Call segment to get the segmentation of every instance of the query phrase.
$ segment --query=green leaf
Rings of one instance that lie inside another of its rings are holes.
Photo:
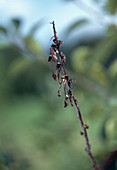
[[[73,30],[74,32],[74,28],[75,29],[83,24],[86,24],[88,21],[85,19],[80,20],[76,21],[67,29],[66,34],[66,35],[70,34]]]
[[[117,97],[112,97],[110,98],[109,98],[107,102],[109,106],[116,107],[117,107]]]
[[[24,40],[26,44],[26,46],[29,48],[27,49],[31,49],[29,50],[36,54],[42,54],[42,50],[39,44],[40,43],[36,43],[38,42],[31,37],[32,36],[27,36],[27,38],[26,36]]]
[[[97,61],[103,62],[109,58],[113,51],[116,47],[117,43],[117,37],[115,33],[113,36],[105,38],[100,42],[98,44],[95,48],[92,49],[94,49],[93,52],[93,58]]]
[[[40,27],[43,26],[44,22],[45,21],[41,20],[35,23],[33,23],[33,25],[30,30],[28,34],[29,36],[33,36]]]
[[[89,47],[85,46],[80,46],[82,47],[79,47],[73,51],[72,56],[72,65],[75,71],[77,72],[81,71],[79,72],[84,72],[88,66],[87,57],[88,59],[90,55],[90,51],[91,52]]]
[[[105,129],[106,135],[108,140],[116,139],[117,137],[117,132],[116,131],[117,125],[116,121],[117,123],[117,117],[114,115],[110,116],[107,120],[107,121],[105,125]]]
[[[109,68],[109,72],[113,78],[114,77],[117,76],[117,59],[113,61]]]
[[[107,32],[106,30],[107,34],[112,35],[117,34],[117,25],[116,24],[112,24],[107,28]]]
[[[106,5],[106,10],[111,14],[115,14],[117,11],[117,0],[107,0]]]
[[[2,26],[0,26],[0,32],[5,33],[3,34],[7,34],[7,32],[6,28],[5,28]]]
[[[108,84],[108,80],[105,69],[104,69],[103,65],[99,64],[101,63],[95,62],[90,66],[90,67],[87,72],[90,77],[97,82],[102,85],[107,86]]]
[[[15,77],[23,72],[29,67],[31,66],[32,62],[31,61],[26,59],[22,57],[19,58],[13,61],[9,67],[9,71],[8,72],[9,76]]]

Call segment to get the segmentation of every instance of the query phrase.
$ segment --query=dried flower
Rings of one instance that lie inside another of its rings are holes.
[[[79,133],[84,136],[86,144],[86,150],[88,153],[92,162],[92,164],[95,170],[97,170],[98,169],[96,165],[95,159],[91,151],[91,149],[87,133],[87,129],[90,127],[88,125],[84,124],[80,110],[79,105],[78,107],[78,102],[74,96],[73,93],[71,86],[72,82],[72,79],[69,79],[69,77],[66,73],[66,70],[64,64],[66,62],[66,58],[64,54],[60,51],[60,45],[61,45],[64,43],[60,40],[58,40],[57,32],[56,31],[54,21],[50,23],[53,25],[54,36],[51,39],[54,37],[53,42],[54,44],[51,45],[49,59],[48,57],[48,61],[53,63],[57,66],[55,67],[56,69],[57,75],[54,73],[52,75],[53,79],[58,81],[59,86],[62,87],[63,85],[65,97],[64,103],[64,107],[67,107],[68,105],[68,99],[72,107],[74,104],[77,110],[77,113],[79,120],[81,124],[82,129],[83,130]],[[61,96],[61,92],[59,87],[58,94],[59,98]],[[51,71],[55,72],[53,70]]]
[[[58,93],[59,98],[61,96],[61,92],[59,88]]]
[[[68,102],[65,98],[64,105],[64,107],[67,107],[68,106]]]
[[[50,53],[48,60],[49,63],[52,59],[52,55]]]
[[[55,81],[57,79],[57,75],[54,73],[53,72],[52,76]]]
[[[61,64],[58,60],[56,67],[58,69],[60,69],[61,65]]]
[[[86,123],[84,126],[85,129],[88,129],[89,127]]]

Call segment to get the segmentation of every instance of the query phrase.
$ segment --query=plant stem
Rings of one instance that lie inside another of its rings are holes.
[[[77,110],[77,115],[81,125],[83,131],[83,135],[85,139],[86,145],[87,146],[85,150],[86,150],[91,159],[93,167],[95,170],[98,170],[95,159],[91,151],[91,147],[89,141],[87,133],[87,129],[86,126],[83,121],[81,113],[79,108],[78,103],[75,97],[73,95],[73,100]]]
[[[86,149],[85,149],[89,156],[92,162],[93,168],[96,170],[98,170],[94,156],[92,152],[91,153],[91,148],[87,133],[88,125],[84,124],[80,110],[78,104],[78,102],[74,96],[72,91],[73,91],[71,87],[72,81],[73,80],[68,78],[70,77],[66,74],[66,69],[64,63],[66,62],[66,58],[64,54],[60,51],[60,45],[62,45],[62,41],[58,40],[57,31],[56,33],[55,25],[54,21],[50,23],[53,25],[54,37],[53,42],[55,43],[51,45],[50,51],[50,55],[48,61],[54,62],[56,64],[56,68],[59,72],[58,73],[58,82],[61,87],[63,82],[65,96],[64,107],[67,107],[68,105],[68,98],[72,107],[73,105],[73,101],[77,111],[77,115],[81,125],[83,132],[82,130],[81,135],[83,135],[85,139],[86,145]],[[58,53],[59,57],[55,57],[56,53]],[[56,80],[55,76],[56,77],[57,77],[55,73],[54,74],[54,80]],[[59,91],[59,97],[61,96],[60,92],[60,88]],[[61,76],[61,82],[60,79],[60,74]]]

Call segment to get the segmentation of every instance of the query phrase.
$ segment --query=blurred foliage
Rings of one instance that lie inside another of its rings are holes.
[[[106,5],[106,10],[111,14],[115,14],[117,11],[117,1],[115,0],[107,0]]]
[[[0,29],[0,100],[0,170],[51,170],[87,170],[91,169],[90,161],[86,152],[84,151],[85,145],[84,139],[80,135],[80,130],[81,128],[75,112],[75,108],[68,107],[64,110],[63,106],[63,102],[62,98],[58,99],[57,94],[57,87],[56,82],[52,81],[50,69],[47,60],[47,55],[40,43],[35,40],[34,36],[36,31],[43,25],[42,21],[35,24],[29,30],[27,34],[23,36],[22,29],[22,21],[18,18],[14,18],[6,27],[1,24]],[[81,38],[76,41],[71,41],[65,46],[63,48],[68,59],[67,67],[71,74],[75,79],[73,87],[76,97],[78,97],[79,103],[84,120],[90,127],[88,132],[93,152],[96,157],[97,163],[101,165],[110,152],[117,149],[117,134],[116,130],[117,126],[116,122],[117,122],[117,67],[117,25],[113,23],[106,26],[104,34],[98,38],[90,36]],[[74,33],[81,25],[86,27],[90,22],[83,19],[72,23],[66,31],[65,39],[67,39],[67,35]],[[104,10],[111,14],[115,14],[116,10],[116,2],[106,0]],[[116,159],[104,170],[116,170],[117,166]]]
[[[74,31],[75,28],[78,27],[83,24],[87,23],[87,20],[86,19],[83,19],[79,20],[74,22],[76,23],[74,23],[70,26],[69,27],[66,32],[66,35],[68,35],[72,32],[70,31]]]

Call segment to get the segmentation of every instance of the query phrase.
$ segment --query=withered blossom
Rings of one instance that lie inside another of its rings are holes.
[[[67,107],[68,105],[68,99],[72,107],[73,106],[75,105],[77,111],[77,115],[81,125],[82,129],[83,130],[79,133],[83,136],[84,136],[86,144],[86,149],[85,149],[90,157],[90,158],[92,162],[93,168],[96,170],[98,170],[95,159],[91,151],[91,148],[88,137],[87,130],[90,127],[86,124],[84,124],[81,113],[79,108],[77,99],[74,97],[72,88],[71,87],[72,83],[73,83],[72,79],[67,73],[66,75],[66,70],[64,65],[66,61],[66,58],[64,54],[60,51],[60,46],[64,43],[60,40],[58,40],[57,31],[56,33],[55,25],[54,21],[50,23],[53,25],[54,36],[50,39],[52,40],[53,38],[53,44],[51,45],[49,59],[48,57],[48,62],[53,62],[51,63],[55,64],[55,70],[52,69],[52,76],[54,80],[58,81],[59,86],[58,93],[59,98],[61,95],[61,87],[63,87],[64,91],[64,97],[65,95],[64,103],[64,107]]]

